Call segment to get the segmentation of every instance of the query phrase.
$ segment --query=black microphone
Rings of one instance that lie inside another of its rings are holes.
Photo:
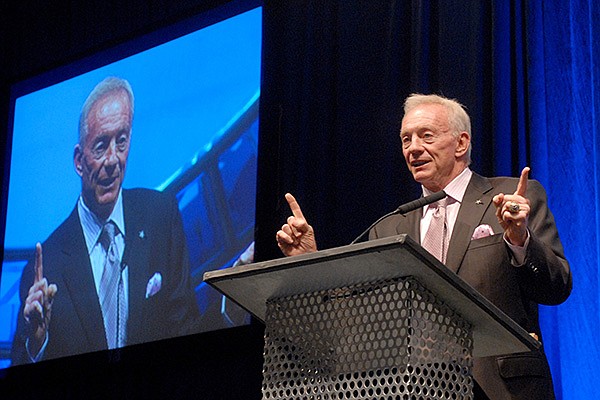
[[[366,234],[377,224],[384,219],[390,216],[397,214],[405,214],[409,212],[413,211],[424,206],[436,202],[448,196],[443,190],[431,194],[401,205],[395,210],[382,216],[373,223],[363,232],[355,239],[349,244],[354,244]]]

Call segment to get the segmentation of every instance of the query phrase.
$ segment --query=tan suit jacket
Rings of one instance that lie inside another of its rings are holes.
[[[524,265],[516,268],[511,262],[511,253],[503,239],[503,231],[497,220],[492,199],[498,193],[512,194],[516,190],[518,179],[505,177],[487,178],[473,174],[462,201],[449,245],[446,265],[529,332],[536,333],[541,340],[538,312],[538,304],[554,305],[563,302],[570,293],[572,285],[571,272],[563,250],[553,216],[548,208],[545,190],[540,183],[534,180],[529,180],[527,196],[531,204],[529,220],[530,239]],[[543,349],[539,351],[495,357],[478,358],[474,360],[473,374],[477,383],[491,400],[510,399],[543,400],[554,399],[551,376]],[[371,239],[406,233],[419,243],[422,208],[405,215],[395,215],[380,222],[370,232]],[[492,227],[494,234],[488,237],[472,240],[474,229],[484,223]]]

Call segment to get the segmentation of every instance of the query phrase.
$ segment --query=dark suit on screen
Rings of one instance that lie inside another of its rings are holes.
[[[127,328],[127,345],[139,343],[197,332],[198,310],[190,282],[189,259],[180,214],[175,199],[163,193],[144,189],[122,190],[125,227],[125,248],[122,260],[129,267],[129,308]],[[52,317],[48,332],[48,342],[43,359],[47,359],[107,349],[102,314],[92,272],[91,264],[76,206],[72,213],[50,236],[43,245],[44,273],[49,282],[56,283],[59,289],[52,306]],[[30,362],[25,345],[25,324],[22,316],[24,302],[34,277],[33,261],[23,271],[20,288],[21,305],[12,352],[13,364]],[[146,299],[146,285],[155,272],[162,275],[162,287],[156,294]]]
[[[526,254],[525,264],[519,268],[511,265],[511,254],[503,239],[503,231],[498,222],[492,198],[499,193],[514,193],[519,179],[511,178],[486,178],[473,174],[463,198],[448,248],[446,265],[519,324],[528,332],[537,334],[541,338],[538,314],[538,304],[559,304],[568,297],[572,285],[570,269],[565,257],[553,216],[547,206],[546,193],[538,181],[530,180],[527,193],[531,207],[529,222],[530,239]],[[543,349],[538,351],[493,357],[475,358],[473,372],[475,379],[491,400],[500,399],[548,400],[554,398],[550,371]],[[420,221],[423,211],[419,210],[403,215],[396,215],[384,220],[374,227],[370,233],[372,239],[406,233],[418,240],[420,236]],[[483,224],[491,226],[495,234],[487,237],[471,240],[475,228]]]

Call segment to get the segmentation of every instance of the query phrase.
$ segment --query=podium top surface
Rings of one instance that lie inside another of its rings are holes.
[[[432,256],[408,236],[402,235],[324,250],[294,257],[289,257],[208,272],[204,274],[203,280],[261,320],[265,320],[267,300],[291,295],[343,287],[355,284],[395,278],[412,276],[442,301],[464,318],[472,325],[474,342],[473,355],[479,357],[528,351],[538,349],[542,345],[493,304]]]

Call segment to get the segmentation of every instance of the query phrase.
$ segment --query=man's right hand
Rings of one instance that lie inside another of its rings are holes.
[[[279,247],[285,256],[291,256],[313,252],[317,251],[317,246],[313,228],[309,225],[304,217],[300,207],[295,198],[288,192],[285,196],[293,215],[288,218],[287,221],[277,233],[276,238]]]
[[[28,326],[29,350],[32,355],[36,355],[42,347],[46,337],[51,317],[52,302],[57,291],[57,286],[53,284],[48,285],[47,279],[43,275],[43,268],[42,247],[40,243],[36,243],[35,268],[34,284],[30,287],[23,311],[23,316]]]

